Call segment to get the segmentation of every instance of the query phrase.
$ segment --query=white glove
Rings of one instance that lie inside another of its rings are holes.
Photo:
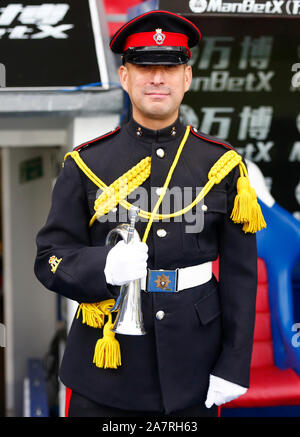
[[[106,278],[106,282],[113,285],[122,285],[136,279],[144,277],[147,273],[147,268],[148,248],[147,243],[132,241],[128,244],[123,240],[121,240],[109,251],[106,260],[106,264],[104,269],[104,273]]]
[[[214,404],[218,406],[225,403],[229,402],[234,399],[246,393],[248,389],[239,385],[215,376],[210,374],[209,388],[208,389],[207,398],[205,402],[206,407],[209,408]]]

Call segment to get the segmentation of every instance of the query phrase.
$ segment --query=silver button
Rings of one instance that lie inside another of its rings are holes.
[[[157,236],[160,237],[165,237],[167,235],[167,231],[164,229],[158,229],[157,232]]]
[[[162,148],[158,148],[156,151],[156,153],[159,158],[163,158],[165,155],[165,153],[163,149]]]
[[[207,211],[208,209],[207,205],[203,204],[201,208],[203,211]]]
[[[163,187],[159,187],[155,189],[157,190],[155,191],[158,196],[160,196],[163,190]]]
[[[163,319],[165,315],[164,311],[161,310],[156,313],[156,318],[157,320],[161,320]]]

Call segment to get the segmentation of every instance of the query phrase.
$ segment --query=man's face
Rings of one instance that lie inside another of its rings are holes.
[[[173,65],[169,66],[159,65],[139,65],[127,63],[120,67],[120,81],[123,88],[129,95],[132,104],[133,116],[137,119],[144,118],[162,120],[166,120],[176,117],[185,92],[189,89],[192,78],[192,70],[190,66],[186,65]]]

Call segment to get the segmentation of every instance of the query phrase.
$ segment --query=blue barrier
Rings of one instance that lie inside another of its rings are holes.
[[[30,417],[49,417],[49,411],[47,395],[47,390],[45,378],[45,372],[42,360],[38,359],[28,359],[28,369],[29,391],[29,413]]]

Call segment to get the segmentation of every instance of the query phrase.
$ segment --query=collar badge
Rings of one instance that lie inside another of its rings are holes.
[[[166,37],[166,35],[162,33],[162,29],[158,29],[160,28],[156,29],[156,33],[153,37],[156,43],[156,44],[161,45],[162,45]]]

